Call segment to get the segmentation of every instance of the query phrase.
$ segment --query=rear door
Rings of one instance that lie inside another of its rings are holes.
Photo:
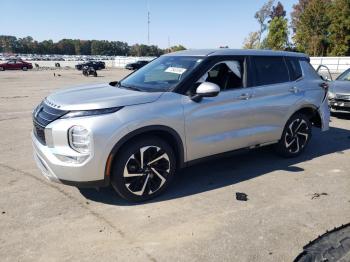
[[[14,68],[17,69],[21,69],[23,66],[23,62],[21,61],[16,61],[15,65],[14,63]]]
[[[254,138],[255,144],[274,142],[280,139],[285,123],[286,117],[295,106],[302,95],[299,85],[297,81],[291,81],[286,59],[284,57],[274,56],[256,56],[251,58],[255,72],[254,77],[254,82],[253,95],[251,101],[253,123],[255,123]]]

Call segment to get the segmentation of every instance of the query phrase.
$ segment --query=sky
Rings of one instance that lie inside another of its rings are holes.
[[[241,48],[245,38],[250,32],[258,30],[259,26],[254,17],[255,12],[268,0],[57,0],[53,1],[47,0],[0,0],[1,18],[0,35],[13,35],[17,37],[31,36],[35,39],[40,41],[48,39],[55,41],[65,38],[91,40],[91,39],[102,40],[124,41],[129,44],[142,43],[147,44],[147,10],[150,10],[150,44],[155,44],[162,48],[168,47],[169,41],[171,46],[181,44],[188,48],[216,48],[227,45],[231,48]],[[281,0],[289,15],[296,0]]]

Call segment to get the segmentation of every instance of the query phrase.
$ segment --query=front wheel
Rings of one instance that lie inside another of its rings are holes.
[[[311,138],[312,134],[312,126],[308,118],[303,114],[296,113],[288,121],[285,127],[280,140],[275,147],[276,151],[281,155],[288,158],[297,156],[301,154],[305,149]]]
[[[22,68],[23,71],[27,71],[29,69],[25,66],[23,67]]]
[[[113,163],[112,172],[111,183],[116,192],[123,198],[129,201],[140,202],[148,200],[162,193],[169,185],[174,175],[176,167],[176,160],[173,149],[163,140],[152,136],[151,136],[133,141],[120,149],[120,155],[115,156],[115,163]]]
[[[4,67],[0,67],[0,71],[5,71],[5,68]]]

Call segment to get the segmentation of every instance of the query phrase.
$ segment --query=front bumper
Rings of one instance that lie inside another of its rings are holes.
[[[98,174],[99,171],[93,160],[91,159],[87,162],[80,165],[64,163],[57,159],[51,149],[44,145],[40,143],[32,131],[31,138],[32,136],[33,151],[34,159],[38,167],[44,176],[50,181],[64,184],[79,187],[98,187],[107,186],[109,183],[109,178],[104,176],[104,171],[100,175],[103,179],[91,180],[88,178],[92,175]]]
[[[350,101],[338,100],[330,100],[329,103],[330,108],[331,112],[346,113],[350,113]]]

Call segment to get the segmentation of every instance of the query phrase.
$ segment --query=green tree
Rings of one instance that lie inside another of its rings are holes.
[[[306,7],[310,1],[311,0],[299,0],[299,2],[298,3],[293,5],[293,10],[291,13],[291,27],[293,31],[294,34],[296,31],[297,26],[300,20],[300,17],[301,15],[304,11]]]
[[[284,50],[287,48],[288,44],[288,23],[287,19],[286,19],[281,16],[282,17],[275,16],[275,17],[270,23],[269,28],[269,32],[267,38],[267,46],[269,49],[276,50]]]
[[[308,53],[309,55],[316,56],[322,56],[327,54],[327,50],[329,45],[329,34],[328,29],[330,24],[330,20],[328,12],[330,8],[331,0],[310,0],[306,6],[304,10],[300,15],[299,20],[297,21],[295,34],[293,38],[295,42],[297,50]]]
[[[350,0],[334,0],[330,9],[330,13],[331,23],[329,27],[330,55],[339,56],[343,56],[350,55]]]
[[[171,47],[170,48],[170,52],[175,52],[185,50],[187,49],[183,46],[181,45],[176,45]]]
[[[260,26],[260,30],[258,31],[259,35],[258,39],[260,44],[262,40],[262,36],[265,31],[266,31],[268,27],[266,22],[268,18],[271,14],[272,12],[272,8],[274,1],[275,0],[268,0],[268,2],[266,3],[256,12],[254,17],[258,22]]]
[[[259,32],[251,32],[248,36],[244,41],[243,46],[244,49],[255,49],[259,48]]]

